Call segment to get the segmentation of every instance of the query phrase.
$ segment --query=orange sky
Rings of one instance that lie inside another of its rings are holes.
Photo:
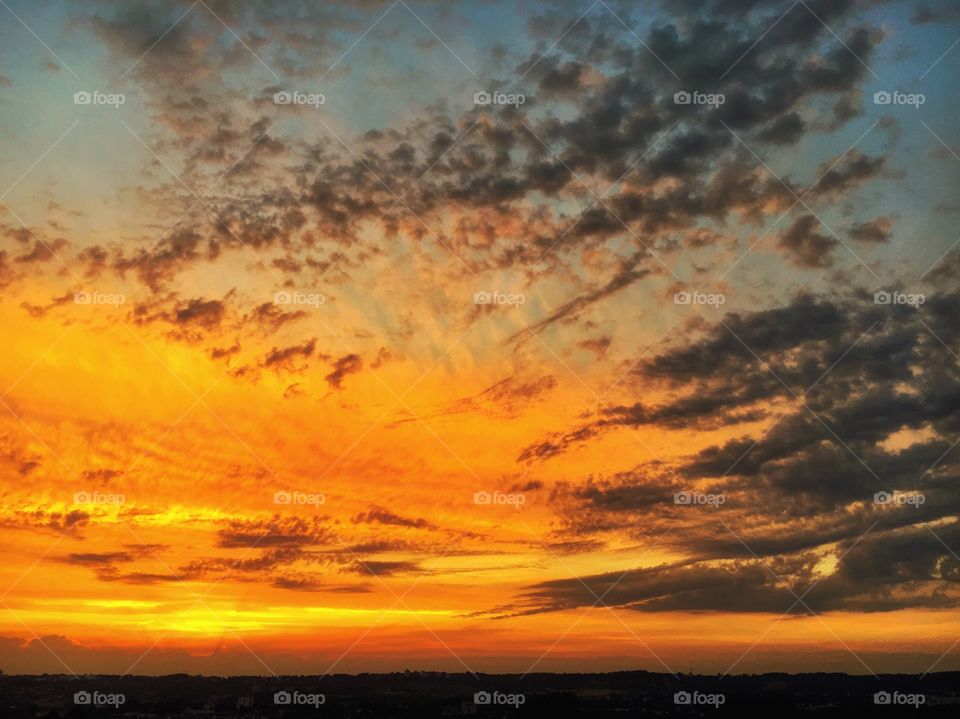
[[[547,489],[524,490],[520,507],[474,505],[474,491],[510,491],[531,481],[570,482],[614,457],[667,458],[723,435],[629,430],[548,468],[534,466],[503,473],[503,459],[541,436],[543,427],[576,423],[576,409],[596,401],[578,380],[558,382],[548,401],[517,409],[477,404],[443,416],[452,401],[479,395],[493,380],[482,366],[452,371],[444,362],[462,360],[456,350],[434,361],[397,359],[378,372],[354,377],[347,397],[314,394],[283,399],[285,378],[267,374],[255,383],[236,380],[199,351],[155,338],[119,319],[114,308],[84,308],[69,322],[25,320],[15,309],[4,312],[3,325],[20,339],[4,360],[4,438],[8,449],[4,491],[3,634],[29,645],[8,654],[9,671],[29,671],[61,662],[119,670],[172,671],[193,656],[221,671],[361,670],[411,665],[482,671],[573,669],[604,656],[598,667],[709,671],[817,667],[862,671],[861,655],[873,671],[900,666],[903,643],[910,642],[914,667],[948,647],[956,626],[956,612],[904,610],[885,617],[879,633],[875,616],[841,612],[817,618],[719,612],[644,614],[604,606],[497,620],[486,614],[537,582],[647,567],[684,559],[678,548],[612,530],[595,550],[571,551],[562,544],[558,512]],[[275,491],[321,494],[323,504],[288,506],[273,503]],[[276,546],[304,547],[307,556],[256,566]],[[100,493],[104,505],[76,504],[77,492]],[[220,537],[231,528],[246,534],[231,547]],[[285,544],[274,536],[287,531],[308,537]],[[384,511],[387,522],[356,518],[370,511]],[[924,626],[924,642],[916,643],[916,626]],[[421,379],[421,366],[438,366]]]
[[[949,101],[934,102],[948,82],[935,62],[950,23],[925,31],[897,2],[880,15],[829,10],[845,44],[791,14],[765,47],[749,46],[766,25],[760,11],[736,22],[721,9],[623,11],[665,59],[623,34],[623,22],[599,10],[549,54],[565,27],[555,8],[454,5],[446,11],[392,7],[367,42],[351,45],[374,19],[353,6],[313,9],[317,16],[213,2],[170,24],[185,8],[172,1],[140,16],[114,7],[20,11],[59,52],[14,26],[1,31],[19,59],[0,76],[4,142],[0,219],[0,669],[8,673],[311,673],[429,668],[493,672],[642,669],[709,672],[831,670],[860,673],[960,669],[957,646],[959,557],[957,264],[948,194],[958,175]],[[868,102],[881,87],[901,86],[930,66],[923,111]],[[722,66],[731,70],[714,81],[731,100],[713,109],[670,100]],[[476,85],[506,77],[530,97],[521,107],[475,104]],[[326,93],[320,109],[272,100],[283,90]],[[95,88],[126,93],[118,107],[69,99]],[[881,301],[875,292],[897,290],[922,302]],[[896,42],[917,50],[905,67],[893,51]],[[919,174],[909,160],[922,150],[929,167]],[[708,18],[722,43],[699,37]],[[499,25],[507,12],[523,12],[523,22]]]

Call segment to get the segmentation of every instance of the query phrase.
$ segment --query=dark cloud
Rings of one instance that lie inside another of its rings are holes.
[[[97,553],[71,553],[61,559],[62,563],[90,568],[98,580],[106,582],[118,582],[130,584],[156,584],[154,583],[180,581],[181,577],[171,572],[125,571],[120,565],[138,562],[152,557],[168,548],[167,545],[145,544],[143,545],[125,545],[123,550]]]
[[[794,112],[778,118],[758,134],[759,139],[769,143],[791,145],[797,142],[803,135],[805,128],[805,124],[798,113]]]
[[[231,292],[222,299],[212,299],[196,298],[181,300],[174,296],[160,297],[152,301],[135,304],[129,315],[136,324],[145,325],[158,324],[168,326],[167,337],[192,344],[200,342],[209,335],[218,334],[229,314],[228,302],[233,298]]]
[[[889,241],[893,222],[889,217],[880,217],[869,221],[855,224],[850,228],[849,232],[851,239],[859,242],[874,243],[885,243]]]
[[[294,368],[294,361],[307,359],[314,355],[316,344],[316,337],[301,344],[283,348],[273,348],[261,362],[261,366],[266,368],[281,367],[290,370]]]
[[[71,304],[75,302],[75,294],[69,291],[64,294],[53,298],[46,305],[35,305],[28,302],[22,302],[21,306],[31,317],[38,318],[46,317],[53,309]]]
[[[278,305],[273,302],[265,302],[252,310],[243,320],[252,322],[261,326],[269,333],[275,332],[283,326],[288,323],[294,322],[307,316],[306,312],[301,310],[289,312],[281,309]]]
[[[46,242],[43,242],[39,240],[35,241],[31,249],[27,252],[14,258],[15,262],[23,264],[42,263],[46,263],[57,257],[59,252],[70,244],[64,238],[57,238]]]
[[[750,559],[673,564],[542,583],[531,587],[516,604],[497,609],[498,614],[533,614],[595,605],[601,596],[605,605],[641,611],[712,611],[785,613],[802,614],[834,610],[887,611],[909,607],[941,608],[954,606],[960,597],[960,563],[936,536],[921,527],[902,534],[877,534],[854,545],[846,544],[835,573],[822,577],[815,572],[816,557],[805,555],[772,561]],[[945,542],[960,540],[960,523],[941,529]]]
[[[635,377],[677,393],[665,404],[609,404],[586,414],[578,424],[522,450],[520,461],[547,460],[578,445],[601,441],[606,432],[645,425],[673,432],[765,419],[761,428],[681,457],[663,457],[610,476],[589,477],[583,483],[557,483],[550,499],[563,518],[557,541],[602,541],[606,532],[626,533],[642,543],[653,542],[689,559],[675,565],[630,571],[604,601],[646,611],[674,610],[786,611],[794,601],[786,585],[798,593],[818,582],[806,601],[814,611],[844,610],[886,611],[899,608],[955,606],[958,564],[950,549],[958,543],[960,456],[952,442],[960,426],[960,372],[943,345],[960,341],[960,329],[947,318],[960,307],[960,293],[938,293],[919,309],[874,304],[871,294],[853,292],[843,300],[826,301],[803,293],[781,308],[729,315],[676,347],[636,362]],[[540,584],[502,613],[546,611],[593,604],[596,599],[573,581]],[[673,495],[681,490],[724,496],[724,503],[714,507],[677,504]],[[924,498],[921,503],[890,506],[877,503],[873,496],[880,490]],[[619,575],[602,575],[585,580],[600,595]],[[836,568],[816,569],[829,556],[837,560]]]
[[[120,470],[109,468],[99,468],[84,470],[82,474],[83,479],[105,484],[118,477],[124,473]]]
[[[236,354],[242,349],[239,343],[236,343],[228,347],[224,347],[220,348],[216,347],[212,348],[209,352],[209,356],[214,360],[230,358]]]
[[[357,574],[363,576],[386,577],[401,574],[406,574],[415,573],[421,571],[420,567],[416,562],[404,561],[357,561],[352,565],[343,569],[343,571]]]
[[[380,347],[374,360],[370,365],[372,369],[378,369],[394,358],[391,352],[385,347]]]
[[[31,510],[11,509],[0,521],[0,526],[11,529],[33,531],[47,534],[79,536],[79,530],[87,526],[91,518],[91,513],[82,510],[60,511],[49,511],[41,509]]]
[[[817,231],[821,224],[819,220],[812,215],[808,214],[797,218],[785,232],[781,234],[778,240],[778,246],[785,250],[788,255],[797,266],[805,268],[815,268],[828,266],[831,262],[832,251],[838,242],[829,235]]]
[[[219,82],[224,73],[261,66],[250,52],[228,38],[209,13],[192,13],[147,54],[143,52],[174,23],[167,8],[103,8],[84,21],[121,67],[140,59],[131,73],[151,91],[155,124],[164,131],[157,145],[164,156],[179,155],[187,187],[216,187],[222,177],[231,190],[209,193],[199,208],[180,183],[166,178],[150,195],[169,207],[177,226],[142,249],[85,247],[78,258],[93,276],[110,267],[122,275],[133,274],[154,293],[163,292],[178,275],[199,263],[215,262],[223,252],[273,251],[257,269],[298,276],[335,267],[341,278],[363,264],[358,257],[382,252],[380,233],[366,232],[381,219],[387,238],[404,232],[414,243],[433,241],[433,217],[454,215],[464,228],[487,224],[481,213],[518,222],[518,231],[506,237],[484,229],[489,244],[468,230],[439,238],[472,268],[526,267],[547,253],[553,268],[575,267],[583,250],[617,239],[623,268],[607,285],[575,297],[544,320],[545,326],[571,317],[661,265],[642,252],[638,236],[652,248],[669,233],[687,230],[705,221],[721,223],[737,215],[757,221],[790,205],[791,193],[773,178],[766,177],[723,125],[731,127],[749,144],[797,145],[816,133],[837,131],[861,111],[859,97],[882,32],[855,14],[853,2],[812,1],[787,11],[759,2],[694,8],[674,3],[634,42],[608,13],[591,14],[570,28],[549,15],[530,18],[530,27],[550,26],[565,34],[562,49],[542,55],[551,41],[520,62],[517,73],[534,68],[517,89],[536,99],[540,113],[509,107],[479,107],[458,116],[439,103],[413,119],[383,128],[360,127],[343,142],[326,136],[316,141],[279,135],[271,94],[282,87],[272,80],[244,106]],[[256,3],[246,8],[243,24],[256,18],[264,32],[246,32],[245,41],[291,78],[305,76],[316,64],[306,59],[318,36],[336,46],[333,28],[353,22],[337,8],[290,10]],[[820,165],[825,175],[809,195],[840,200],[868,182],[886,176],[886,158],[853,151],[833,168],[834,157]],[[780,245],[790,258],[806,266],[825,266],[835,243],[799,219]],[[711,112],[672,102],[677,82],[663,62],[690,88],[723,92],[727,102]],[[250,318],[269,332],[300,317],[260,305]],[[584,189],[583,176],[613,187],[600,204]],[[289,42],[314,35],[296,58],[289,53]]]
[[[549,58],[541,62],[538,73],[538,97],[557,95],[573,94],[581,90],[584,77],[588,69],[586,65],[576,61],[572,61],[561,64],[561,60],[554,58]]]
[[[590,338],[578,342],[577,346],[586,351],[592,352],[597,359],[602,359],[606,354],[612,342],[611,336],[600,336],[602,337]]]
[[[141,250],[130,258],[117,257],[112,264],[122,278],[128,273],[133,271],[145,285],[155,292],[159,292],[163,286],[181,272],[203,257],[201,250],[203,239],[199,233],[192,229],[183,229],[169,235],[150,248]]]
[[[22,446],[13,438],[4,434],[0,439],[0,461],[4,466],[11,467],[21,478],[26,477],[39,467],[41,458],[26,447]]]
[[[362,359],[359,355],[350,353],[339,358],[334,362],[334,369],[328,374],[324,378],[331,388],[338,390],[343,389],[342,383],[347,375],[353,374],[358,372],[362,369],[363,365]]]
[[[517,417],[534,404],[544,399],[557,385],[557,378],[552,375],[546,375],[538,378],[526,380],[515,376],[502,380],[472,396],[456,399],[436,409],[414,415],[408,411],[402,412],[405,416],[396,423],[419,421],[423,419],[468,413],[475,413],[489,417],[506,418]]]
[[[296,517],[283,517],[276,515],[268,520],[240,520],[232,521],[218,532],[220,546],[226,548],[260,547],[264,548],[281,547],[300,547],[325,544],[331,541],[334,535],[326,528],[324,520],[317,518],[309,520]]]
[[[435,529],[436,525],[423,518],[413,519],[401,516],[380,507],[374,507],[366,512],[356,515],[352,521],[356,524],[367,524],[378,523],[388,525],[411,528],[422,529]]]
[[[338,594],[368,593],[373,590],[367,585],[341,585],[324,583],[321,579],[309,576],[294,575],[290,576],[285,575],[277,577],[271,582],[271,586],[281,589],[296,591],[333,593]]]
[[[299,591],[319,591],[323,585],[319,580],[313,579],[306,577],[278,577],[272,581],[272,586],[276,588]]]
[[[172,322],[182,325],[194,325],[206,329],[212,329],[218,326],[223,318],[225,309],[222,301],[214,300],[192,299],[177,307],[169,318]]]
[[[618,272],[608,281],[598,288],[569,300],[553,311],[544,319],[519,331],[510,337],[508,341],[521,343],[543,332],[546,328],[555,323],[576,315],[588,307],[621,290],[642,278],[650,274],[650,270],[638,267],[646,252],[640,252],[624,262]]]
[[[931,0],[926,2],[920,2],[915,5],[913,13],[910,19],[912,23],[920,25],[932,23],[956,23],[960,18],[960,8],[954,3],[949,0]]]

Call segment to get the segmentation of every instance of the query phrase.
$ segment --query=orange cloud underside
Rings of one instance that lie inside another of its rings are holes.
[[[585,476],[617,456],[614,467],[687,453],[724,434],[656,431],[624,432],[565,455],[544,471],[502,473],[522,448],[542,438],[544,428],[572,424],[591,399],[589,361],[554,386],[547,399],[516,410],[474,398],[499,379],[491,369],[451,351],[444,358],[408,357],[351,377],[350,393],[283,397],[291,377],[267,372],[256,381],[239,381],[199,350],[111,320],[107,308],[71,324],[27,319],[7,306],[1,320],[17,341],[0,361],[4,388],[2,434],[11,450],[3,464],[3,555],[0,584],[8,588],[0,614],[0,634],[23,641],[13,668],[30,669],[37,653],[95,652],[109,671],[123,671],[146,651],[155,656],[139,669],[173,672],[186,656],[207,657],[222,671],[259,671],[257,663],[291,670],[299,660],[313,669],[423,666],[511,671],[547,669],[687,666],[722,671],[755,644],[743,667],[795,656],[796,647],[857,672],[855,653],[884,653],[912,639],[912,625],[924,624],[925,648],[935,655],[955,630],[956,613],[900,611],[878,632],[872,619],[850,614],[782,619],[772,614],[641,612],[599,607],[493,619],[483,613],[508,604],[537,583],[682,560],[671,545],[640,545],[613,531],[605,548],[569,555],[548,543],[559,522],[545,491],[528,491],[523,507],[475,505],[474,491],[508,491],[533,480],[553,482]],[[275,492],[323,494],[320,505],[277,505]],[[315,372],[294,378],[318,388],[323,380]],[[103,504],[76,503],[80,492],[99,496]],[[47,645],[56,636],[69,638],[59,650]],[[282,555],[294,548],[300,554],[290,562]],[[318,326],[321,342],[336,342]],[[269,351],[267,341],[249,353]]]

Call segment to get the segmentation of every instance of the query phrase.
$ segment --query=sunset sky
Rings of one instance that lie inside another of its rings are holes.
[[[61,2],[0,0],[0,670],[9,673],[282,674],[436,669],[478,672],[651,670],[668,672],[837,671],[864,673],[960,670],[960,199],[959,6],[951,0],[712,0],[509,2],[190,0]]]

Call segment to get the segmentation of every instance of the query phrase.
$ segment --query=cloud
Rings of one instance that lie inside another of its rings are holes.
[[[517,332],[508,339],[509,343],[522,343],[541,333],[551,325],[555,323],[576,315],[588,307],[617,292],[649,274],[649,270],[636,267],[643,257],[647,256],[646,251],[636,254],[622,264],[620,269],[612,278],[599,288],[578,296],[566,302],[552,312],[544,319]]]
[[[18,444],[15,439],[7,435],[2,435],[0,439],[0,460],[6,465],[14,468],[20,477],[26,477],[39,467],[41,458]]]
[[[182,577],[170,571],[150,572],[138,570],[125,570],[119,566],[151,559],[158,553],[170,548],[166,545],[146,544],[144,545],[125,545],[123,550],[106,552],[92,552],[70,553],[59,560],[63,563],[92,569],[98,580],[106,582],[119,582],[129,584],[154,584],[162,582],[171,582],[182,581]]]
[[[611,336],[602,336],[600,337],[584,339],[577,342],[577,346],[584,350],[592,353],[598,360],[604,358],[612,342]]]
[[[858,292],[831,301],[803,293],[782,307],[728,315],[672,348],[634,363],[639,388],[658,386],[678,393],[662,404],[609,404],[584,415],[579,423],[523,449],[519,461],[548,460],[579,446],[602,442],[610,430],[645,425],[671,432],[763,421],[758,428],[681,456],[659,458],[610,475],[555,485],[550,501],[564,519],[556,535],[562,541],[600,541],[609,533],[622,533],[687,558],[674,565],[632,570],[606,600],[640,610],[785,611],[794,602],[784,583],[799,593],[818,580],[808,602],[814,611],[840,610],[887,611],[899,608],[952,606],[959,598],[954,590],[956,563],[948,548],[958,535],[960,459],[951,442],[959,428],[955,408],[960,405],[960,375],[954,362],[944,362],[944,345],[960,340],[960,330],[946,318],[960,306],[960,293],[931,295],[921,314],[913,308],[874,304],[872,295]],[[501,612],[550,611],[595,603],[589,593],[566,581],[538,585]],[[724,496],[720,508],[677,505],[673,493],[684,490]],[[891,507],[876,503],[873,496],[880,491],[923,495],[920,504]],[[585,580],[601,595],[617,576],[599,575]],[[834,570],[813,570],[826,556],[838,560]],[[768,564],[784,581],[771,580]],[[905,444],[890,442],[895,437],[911,437]],[[913,551],[918,564],[906,566]]]
[[[58,256],[58,253],[69,245],[68,241],[62,238],[57,238],[47,242],[37,240],[29,251],[14,258],[15,262],[22,264],[45,263],[49,262]]]
[[[419,566],[416,562],[404,561],[359,561],[348,567],[342,570],[364,576],[387,577],[399,574],[404,574],[415,573],[421,571]]]
[[[260,363],[263,368],[280,367],[290,370],[294,367],[293,361],[296,359],[306,359],[314,355],[316,344],[316,338],[313,338],[300,345],[295,345],[283,348],[273,348]]]
[[[134,322],[141,325],[160,324],[169,326],[167,337],[193,344],[198,343],[208,336],[217,334],[222,327],[229,313],[228,302],[232,297],[232,291],[222,299],[193,298],[185,300],[181,300],[172,295],[157,298],[151,301],[135,304],[130,314]]]
[[[411,415],[411,411],[403,410],[403,416],[395,424],[420,421],[424,419],[469,413],[473,413],[492,418],[507,418],[520,416],[523,412],[535,404],[544,400],[557,385],[557,378],[552,375],[546,375],[538,378],[526,380],[513,376],[500,381],[471,396],[456,399],[428,412]]]
[[[219,546],[226,548],[259,547],[266,548],[292,546],[297,547],[327,544],[334,537],[321,518],[313,518],[309,520],[296,517],[282,517],[275,514],[270,520],[234,520],[218,532]]]
[[[343,389],[343,382],[346,376],[359,372],[363,366],[363,362],[359,355],[350,353],[339,358],[334,363],[334,369],[324,378],[332,389],[339,390]]]
[[[884,243],[889,242],[893,221],[888,217],[880,217],[866,222],[853,224],[849,231],[850,237],[855,241],[867,243]]]
[[[796,219],[785,232],[781,234],[778,240],[778,246],[785,250],[797,266],[805,268],[815,268],[829,266],[833,249],[838,243],[836,239],[815,230],[822,224],[814,215],[807,214]]]
[[[955,605],[960,596],[960,562],[928,531],[918,528],[899,535],[883,534],[870,537],[860,543],[843,545],[836,571],[824,577],[815,570],[816,556],[802,555],[772,562],[750,559],[671,564],[540,583],[529,588],[515,604],[497,608],[493,613],[500,616],[544,613],[593,606],[601,596],[605,605],[646,612],[675,611],[697,611],[756,612],[805,614],[837,610],[880,612],[912,607],[941,608]],[[960,522],[941,528],[945,541],[960,539]]]
[[[78,510],[62,511],[38,509],[9,509],[0,515],[0,526],[10,529],[31,531],[49,534],[79,536],[79,530],[88,526],[91,516],[89,512]]]
[[[102,5],[78,22],[146,87],[161,156],[176,156],[187,187],[216,189],[222,178],[231,191],[205,194],[201,213],[180,183],[166,177],[150,186],[151,201],[167,207],[176,225],[133,252],[125,246],[88,246],[76,255],[85,272],[133,274],[156,294],[198,265],[223,261],[227,252],[257,253],[259,270],[301,279],[333,268],[343,278],[365,264],[342,250],[349,246],[367,258],[383,251],[381,234],[366,231],[383,218],[385,234],[424,244],[432,239],[443,215],[465,228],[487,224],[489,217],[514,226],[512,233],[485,232],[489,245],[472,232],[440,233],[437,238],[472,267],[525,267],[548,253],[554,270],[574,269],[583,249],[642,235],[648,247],[705,222],[721,223],[737,215],[757,220],[786,209],[800,186],[765,176],[724,125],[734,129],[748,144],[796,145],[821,132],[836,132],[861,111],[859,97],[869,64],[885,35],[855,15],[854,4],[810,2],[782,14],[759,2],[742,8],[673,6],[642,32],[643,46],[608,30],[600,17],[586,16],[565,34],[564,53],[532,54],[517,64],[520,71],[537,64],[519,89],[537,99],[538,113],[506,107],[484,107],[457,114],[440,102],[423,115],[378,129],[361,125],[345,138],[302,136],[277,125],[272,96],[280,84],[225,89],[221,76],[264,66],[207,12],[194,12],[179,24],[171,8],[132,9]],[[290,77],[304,77],[315,64],[311,48],[339,44],[335,27],[351,28],[355,18],[343,8],[325,8],[322,23],[309,23],[315,12],[253,4],[243,15],[222,7],[224,17],[236,16],[245,42],[263,60]],[[874,179],[892,176],[885,157],[853,152],[826,160],[810,197],[839,201]],[[623,268],[608,284],[574,297],[529,333],[569,317],[662,266],[633,249],[617,248]],[[826,235],[813,233],[802,216],[778,246],[802,266],[825,266],[834,244]],[[719,84],[727,102],[709,114],[672,102],[676,84],[661,61],[693,87],[717,85],[717,68],[731,68]],[[246,308],[248,318],[268,332],[301,318],[299,312],[281,313],[262,305]],[[611,191],[594,206],[583,180]],[[309,37],[296,59],[287,51],[294,39]],[[809,52],[820,40],[827,44],[822,54]],[[530,28],[548,20],[531,18]]]
[[[371,409],[354,374],[434,367],[441,377],[394,421],[368,472],[393,478],[398,464],[433,466],[407,436],[408,422],[450,416],[450,429],[506,421],[510,432],[490,432],[491,462],[505,462],[490,484],[550,499],[546,549],[560,555],[659,547],[671,561],[584,579],[606,601],[638,611],[786,611],[806,587],[814,611],[951,606],[956,600],[957,566],[936,538],[956,547],[960,375],[948,350],[959,343],[956,255],[943,258],[922,308],[878,304],[841,265],[840,242],[818,214],[876,261],[887,255],[899,210],[878,217],[869,204],[903,189],[905,149],[890,118],[877,121],[882,135],[839,155],[867,127],[873,64],[888,63],[891,26],[853,0],[809,0],[786,10],[771,0],[708,0],[616,6],[636,35],[602,7],[575,22],[560,9],[523,8],[527,41],[493,49],[483,34],[470,38],[478,74],[528,95],[524,107],[474,106],[445,80],[411,95],[393,79],[420,67],[396,62],[372,85],[354,56],[331,71],[331,114],[273,103],[273,92],[309,85],[362,31],[355,6],[209,2],[232,31],[200,5],[175,25],[186,5],[129,6],[106,2],[71,11],[73,39],[100,47],[110,68],[130,69],[148,160],[116,174],[116,206],[135,209],[136,222],[108,217],[111,204],[74,211],[49,204],[43,228],[0,227],[9,247],[0,251],[0,286],[38,327],[67,317],[75,277],[123,285],[134,330],[185,346],[176,351],[227,373],[216,400],[234,408],[229,392],[282,391],[277,429],[303,411],[332,412],[331,446]],[[78,547],[61,561],[112,583],[234,580],[295,592],[370,592],[368,577],[423,573],[422,557],[437,556],[436,532],[486,545],[452,548],[451,554],[503,554],[495,536],[448,528],[413,502],[382,507],[364,493],[338,518],[240,513],[213,522],[207,546],[169,572],[127,547]],[[650,355],[634,350],[663,317],[664,284],[710,280],[769,230],[767,273],[744,266],[727,311],[692,320]],[[11,504],[0,517],[9,530],[85,538],[103,513]],[[593,605],[596,598],[576,581],[534,583],[495,613],[533,613]],[[493,283],[511,276],[530,301],[508,317],[462,301],[475,275]],[[57,469],[28,445],[3,439],[0,451],[13,481],[35,483]],[[174,431],[131,477],[119,476],[111,453],[81,475],[88,483],[148,482]],[[335,302],[307,311],[266,301],[274,288],[321,290]],[[314,335],[321,319],[359,344],[347,354],[329,354]],[[557,358],[589,386],[610,388],[610,395],[580,408]],[[923,492],[922,507],[880,507],[871,498],[877,490]],[[723,92],[725,102],[714,109],[676,103],[673,93],[683,89]],[[641,461],[622,449],[632,431],[659,439],[656,458]],[[726,498],[721,508],[677,505],[676,491],[715,493]],[[392,19],[373,31],[371,50],[393,58]],[[918,24],[954,16],[945,4],[927,3],[911,9]],[[36,366],[60,378],[69,342]],[[116,431],[90,411],[91,445]],[[37,423],[54,415],[45,394],[31,403]],[[452,337],[467,330],[491,333],[449,348]],[[185,456],[207,457],[193,438],[184,430]],[[311,402],[320,377],[336,398]],[[359,93],[335,106],[334,86]],[[155,511],[139,508],[121,510],[125,522]],[[533,339],[561,343],[553,358]],[[454,7],[439,20],[465,20]],[[230,450],[214,446],[210,462]]]
[[[98,468],[96,469],[89,469],[82,472],[83,479],[104,484],[108,483],[112,480],[123,475],[123,471],[110,468]]]
[[[424,529],[435,529],[436,525],[423,518],[412,519],[401,516],[380,507],[374,507],[366,512],[356,515],[352,521],[356,524],[362,523],[367,524],[377,523],[382,524],[409,528]]]
[[[244,321],[252,322],[262,326],[269,333],[275,332],[288,323],[294,322],[307,316],[306,312],[301,310],[289,312],[282,310],[279,306],[272,302],[266,302],[254,308],[244,319]]]

